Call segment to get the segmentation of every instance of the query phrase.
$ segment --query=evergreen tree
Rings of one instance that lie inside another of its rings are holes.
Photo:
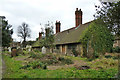
[[[13,32],[12,25],[8,24],[8,20],[7,22],[4,18],[2,21],[2,46],[5,47],[9,47],[11,42],[12,42],[12,36]]]

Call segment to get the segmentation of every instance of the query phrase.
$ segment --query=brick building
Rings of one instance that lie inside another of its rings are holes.
[[[83,49],[81,43],[80,37],[82,33],[89,25],[92,21],[88,22],[84,24],[82,24],[82,17],[83,13],[81,9],[78,10],[78,8],[76,8],[75,15],[75,27],[62,31],[62,32],[60,31],[62,27],[61,28],[61,24],[60,21],[56,21],[55,26],[56,24],[56,34],[54,35],[55,37],[55,42],[54,40],[55,48],[54,50],[48,50],[50,51],[54,51],[55,53],[70,54],[71,54],[72,50],[72,49],[76,49],[79,53],[80,55],[81,53],[81,57],[83,53]],[[33,47],[39,47],[40,49],[39,45],[41,44],[37,41],[35,42],[39,44],[35,44],[37,45]],[[40,32],[39,34],[39,41],[42,37],[40,36],[42,36]]]

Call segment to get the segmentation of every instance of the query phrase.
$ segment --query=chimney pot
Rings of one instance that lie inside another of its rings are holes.
[[[76,11],[78,11],[78,8],[76,8]]]

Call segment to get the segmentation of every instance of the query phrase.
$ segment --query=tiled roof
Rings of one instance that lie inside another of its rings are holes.
[[[90,22],[88,22],[84,24],[79,25],[78,27],[74,27],[70,29],[60,32],[56,34],[55,35],[55,43],[53,43],[57,45],[60,44],[64,44],[75,43],[79,42],[80,38],[80,37],[82,33],[89,25],[92,21]]]

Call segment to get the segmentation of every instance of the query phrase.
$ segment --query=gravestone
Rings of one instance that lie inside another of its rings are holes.
[[[31,51],[32,46],[27,45],[26,47],[29,52]]]
[[[43,45],[42,49],[42,53],[45,54],[46,53],[46,49]]]
[[[16,47],[12,47],[11,57],[13,57],[17,56],[17,48]]]
[[[11,47],[8,47],[8,51],[11,52]]]

